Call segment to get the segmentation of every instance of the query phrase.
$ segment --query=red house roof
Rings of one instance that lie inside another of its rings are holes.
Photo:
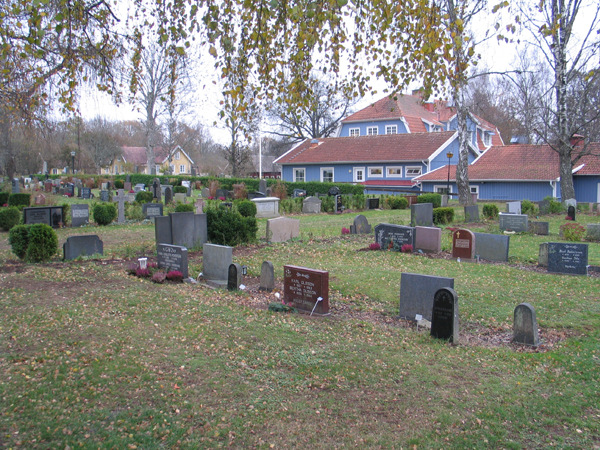
[[[456,131],[448,132],[380,135],[372,136],[308,139],[278,158],[273,162],[280,164],[310,164],[360,162],[387,162],[420,161],[430,158],[436,151],[449,142],[455,137]]]
[[[134,164],[136,166],[145,166],[147,162],[146,157],[146,147],[122,147],[122,155],[125,162]],[[155,164],[161,164],[167,156],[167,150],[161,147],[155,147]]]

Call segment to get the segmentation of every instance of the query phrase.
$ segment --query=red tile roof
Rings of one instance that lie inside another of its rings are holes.
[[[122,154],[124,159],[126,163],[131,163],[137,166],[145,166],[147,162],[146,155],[146,147],[122,147]],[[155,147],[155,163],[160,165],[167,155],[167,151],[161,147]]]
[[[411,180],[368,180],[359,184],[367,186],[411,186],[415,183]]]
[[[559,161],[558,154],[547,145],[510,145],[508,146],[495,146],[490,148],[469,167],[469,180],[474,181],[496,180],[517,181],[521,180],[526,181],[551,181],[559,178]],[[600,156],[585,155],[575,166],[584,165],[576,174],[580,175],[600,175]],[[438,169],[415,178],[416,182],[427,181],[442,181],[447,180],[448,166]],[[591,144],[594,154],[600,155],[600,143]],[[450,179],[455,181],[455,166],[450,167]]]
[[[341,123],[372,121],[391,119],[410,118],[423,118],[431,122],[439,123],[437,111],[429,112],[425,106],[420,96],[404,95],[398,94],[396,99],[387,96],[367,107],[345,118]]]
[[[354,137],[347,137],[308,139],[274,161],[279,164],[307,164],[330,163],[363,162],[387,162],[420,161],[428,159],[434,152],[455,136],[455,131],[448,132],[401,134]]]

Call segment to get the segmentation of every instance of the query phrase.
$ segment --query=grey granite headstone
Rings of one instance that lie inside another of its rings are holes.
[[[510,236],[475,232],[475,255],[485,260],[492,261],[498,261],[507,262],[509,255]]]
[[[414,240],[415,228],[406,226],[382,223],[374,227],[375,237],[375,241],[380,245],[381,249],[386,250],[391,249],[400,251],[402,246],[406,244],[412,245],[414,250]]]
[[[538,222],[532,221],[530,222],[529,223],[529,231],[534,234],[537,235],[548,235],[549,233],[549,222]]]
[[[416,226],[433,227],[433,203],[417,203],[410,206],[411,212],[411,226],[415,227]]]
[[[600,224],[588,224],[587,227],[587,232],[586,239],[589,241],[600,241]]]
[[[519,201],[515,201],[513,202],[507,202],[506,204],[507,208],[506,212],[510,214],[521,214],[521,202]]]
[[[227,289],[231,291],[238,290],[241,283],[242,277],[242,269],[240,264],[236,263],[231,263],[228,270]]]
[[[357,215],[354,220],[352,225],[350,226],[350,230],[351,234],[369,234],[372,232],[372,228],[367,219],[364,215]]]
[[[171,216],[154,216],[155,228],[155,240],[156,244],[162,243],[167,244],[173,244],[171,221]]]
[[[432,311],[431,328],[431,336],[440,339],[445,339],[456,344],[459,339],[459,322],[458,297],[455,291],[451,288],[440,288],[434,295]]]
[[[257,198],[250,200],[255,203],[257,210],[256,214],[256,218],[271,218],[279,216],[279,203],[280,199],[276,197],[266,197],[262,198]]]
[[[264,290],[270,292],[274,289],[274,268],[272,262],[268,261],[264,261],[261,266],[260,286],[259,290]]]
[[[470,205],[464,207],[464,210],[465,222],[470,223],[475,222],[479,222],[480,218],[479,213],[479,206],[477,205]]]
[[[204,244],[203,249],[203,277],[206,279],[216,281],[220,281],[224,284],[228,281],[228,273],[229,267],[232,263],[232,247],[213,244]]]
[[[204,187],[201,191],[201,196],[206,199],[210,197],[210,190],[208,188]]]
[[[13,178],[12,183],[12,192],[13,194],[18,193],[20,193],[20,189],[19,180],[18,178]]]
[[[545,215],[549,213],[550,209],[550,201],[545,199],[540,201],[539,200],[538,204],[540,215]]]
[[[304,199],[302,205],[302,212],[305,214],[316,214],[321,213],[321,207],[322,201],[318,198],[313,196],[309,196]]]
[[[96,254],[103,255],[103,241],[96,235],[80,235],[76,236],[69,236],[63,246],[64,260],[72,260],[82,256],[90,256]]]
[[[163,204],[161,203],[147,203],[143,205],[142,206],[143,215],[148,219],[153,217],[162,216],[163,214]]]
[[[157,244],[157,262],[159,268],[165,268],[170,271],[178,271],[182,273],[184,278],[185,279],[189,277],[188,264],[188,250],[182,246],[166,244]]]
[[[78,227],[89,223],[89,204],[71,204],[71,227]]]
[[[406,319],[415,320],[415,316],[419,314],[425,319],[431,321],[434,295],[440,288],[454,288],[454,278],[425,275],[410,273],[401,273],[400,298],[399,315]]]
[[[548,243],[541,243],[539,247],[538,265],[543,267],[547,267],[548,265]]]
[[[447,207],[448,205],[449,196],[446,194],[442,194],[441,199],[441,207]]]
[[[259,182],[259,185],[258,192],[265,194],[266,194],[267,188],[267,183],[265,179],[261,179]]]
[[[511,214],[499,213],[499,225],[500,231],[528,232],[528,216],[520,214]]]
[[[415,229],[415,245],[414,250],[419,251],[437,253],[441,252],[441,243],[442,229],[435,227],[424,227],[417,226]]]
[[[110,198],[109,193],[107,190],[102,190],[100,193],[100,200],[103,202],[108,202]]]
[[[206,241],[207,234],[206,225],[206,214],[197,215],[192,212],[181,212],[179,213],[170,213],[169,215],[171,222],[172,243],[175,245],[180,245],[191,248],[204,244]]]
[[[538,328],[535,310],[529,303],[521,303],[515,308],[514,313],[513,335],[512,342],[533,346],[538,346],[539,344]]]
[[[587,275],[588,271],[588,244],[568,243],[554,243],[548,243],[548,272],[583,275]]]
[[[177,203],[186,203],[186,197],[187,197],[185,193],[175,193],[174,196],[174,202]]]
[[[268,219],[266,229],[266,238],[267,242],[286,242],[299,236],[299,228],[300,220],[282,217],[277,218]]]
[[[173,200],[173,190],[171,186],[169,185],[165,187],[164,193],[165,201],[164,199],[165,204],[168,204],[172,202]]]

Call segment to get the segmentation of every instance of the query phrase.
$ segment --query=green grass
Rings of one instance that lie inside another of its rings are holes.
[[[358,251],[373,241],[372,236],[340,236],[342,226],[348,227],[355,215],[325,215],[301,216],[301,238],[296,241],[235,250],[235,261],[248,265],[250,275],[258,276],[262,261],[271,259],[281,279],[285,263],[329,270],[333,315],[328,318],[310,318],[304,315],[267,312],[269,297],[254,299],[252,293],[217,291],[190,284],[157,285],[124,274],[128,260],[153,253],[154,230],[151,225],[118,225],[58,230],[60,244],[71,234],[100,234],[106,253],[102,259],[33,265],[12,262],[4,232],[0,237],[0,430],[2,447],[47,448],[111,448],[318,447],[534,448],[559,447],[592,448],[600,446],[600,305],[599,278],[556,275],[521,269],[514,265],[464,263],[401,253]],[[402,271],[453,277],[459,298],[461,328],[466,333],[510,334],[514,306],[525,301],[535,306],[542,338],[561,335],[563,339],[536,352],[503,344],[463,344],[452,347],[396,319]],[[526,235],[511,236],[511,262],[531,266],[540,242],[556,239]],[[408,211],[367,211],[369,222],[409,223]],[[202,270],[201,254],[190,254],[191,273]],[[590,258],[600,262],[599,244],[590,244]],[[550,218],[552,233],[557,233],[562,217]],[[484,226],[477,231],[494,232],[494,225]],[[597,218],[579,214],[580,223]],[[449,232],[444,231],[444,246],[449,247]],[[334,313],[343,309],[352,314]]]

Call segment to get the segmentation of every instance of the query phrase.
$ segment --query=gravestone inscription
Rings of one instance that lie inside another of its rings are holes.
[[[86,187],[82,187],[81,193],[81,197],[84,199],[90,199],[91,197],[91,188]]]
[[[452,247],[452,258],[460,258],[473,259],[475,254],[475,247],[476,241],[474,233],[469,230],[465,229],[460,229],[453,232]]]
[[[284,265],[284,301],[299,310],[312,313],[316,315],[329,315],[329,273],[325,271],[290,265]]]
[[[528,216],[520,214],[513,214],[499,213],[499,227],[500,231],[528,232]]]
[[[170,271],[180,271],[183,275],[184,279],[188,278],[188,249],[182,246],[166,244],[157,244],[157,260],[159,268],[164,268]]]
[[[71,207],[71,227],[78,227],[89,223],[89,204],[72,204]]]
[[[401,247],[406,244],[412,245],[414,249],[414,242],[415,228],[406,226],[382,223],[374,227],[376,244],[377,242],[383,250],[393,249],[400,251]]]
[[[147,203],[142,206],[143,213],[146,219],[163,215],[163,204],[161,203]]]
[[[538,328],[535,310],[529,303],[521,303],[515,308],[514,313],[513,335],[512,342],[533,346],[539,346],[539,341]]]
[[[566,243],[554,243],[548,243],[548,272],[583,275],[587,275],[588,269],[588,244]]]
[[[24,222],[25,225],[32,224],[41,223],[49,225],[54,228],[60,228],[63,224],[63,206],[47,206],[45,207],[29,207],[23,208]]]
[[[431,329],[431,336],[440,339],[445,339],[458,344],[459,331],[458,333],[459,324],[458,299],[456,292],[451,288],[441,288],[434,295],[432,312]]]

